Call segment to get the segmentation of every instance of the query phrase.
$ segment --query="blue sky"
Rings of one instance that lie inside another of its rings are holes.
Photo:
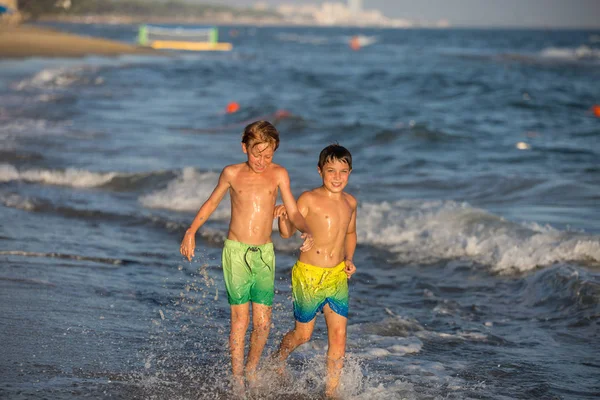
[[[379,9],[385,16],[397,18],[406,18],[414,20],[435,21],[441,19],[448,19],[453,26],[482,26],[551,27],[591,27],[600,28],[600,0],[363,0],[363,9]],[[208,3],[250,7],[258,0],[194,0],[200,3]],[[261,0],[272,6],[283,3],[292,4],[321,4],[324,0]],[[344,0],[328,0],[340,2]]]

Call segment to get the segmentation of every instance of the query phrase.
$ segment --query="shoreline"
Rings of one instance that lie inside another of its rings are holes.
[[[35,57],[81,57],[89,55],[110,56],[115,56],[128,54],[149,55],[158,55],[165,54],[156,50],[117,41],[74,34],[60,31],[55,29],[26,24],[0,27],[0,60],[7,59],[19,59]]]

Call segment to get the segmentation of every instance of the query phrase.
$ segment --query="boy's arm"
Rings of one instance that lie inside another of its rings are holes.
[[[353,210],[351,218],[346,235],[345,244],[345,262],[346,264],[345,271],[349,279],[356,271],[356,268],[353,262],[353,258],[357,243],[356,222],[356,215],[357,209],[356,200],[351,197],[351,203]]]
[[[198,230],[206,221],[209,217],[216,209],[220,202],[223,198],[230,186],[230,181],[228,177],[227,168],[224,168],[220,176],[217,185],[209,197],[200,208],[190,226],[186,231],[180,247],[180,253],[190,261],[194,255],[195,245],[195,235]]]
[[[279,187],[282,199],[286,209],[288,218],[293,224],[302,234],[301,236],[304,240],[303,244],[300,248],[301,251],[307,251],[312,247],[313,243],[312,233],[303,216],[298,209],[298,207],[291,191],[289,176],[286,170],[282,166],[282,172],[280,175]]]
[[[284,205],[276,205],[274,213],[274,218],[278,218],[278,228],[280,236],[285,239],[289,238],[295,233],[296,229],[295,227],[289,219],[287,215],[287,212]]]

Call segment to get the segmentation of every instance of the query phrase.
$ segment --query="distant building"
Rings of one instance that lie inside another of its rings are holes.
[[[276,11],[281,15],[285,23],[301,25],[304,24],[308,25],[335,26],[371,26],[401,28],[409,28],[418,26],[439,27],[446,27],[450,24],[445,20],[441,20],[437,23],[430,23],[426,22],[418,23],[408,19],[398,18],[389,18],[384,15],[378,10],[363,10],[363,0],[346,0],[342,1],[325,1],[320,4],[310,3],[301,5],[297,5],[292,2],[284,3],[276,7]],[[263,1],[257,4],[265,4]]]
[[[253,8],[254,10],[261,11],[265,11],[269,9],[269,8],[268,4],[264,1],[261,1],[254,3]]]

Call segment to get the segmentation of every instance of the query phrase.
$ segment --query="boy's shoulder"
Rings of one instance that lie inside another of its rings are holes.
[[[278,183],[285,182],[289,183],[289,175],[287,169],[281,165],[273,163],[272,163],[270,167],[271,169],[272,177],[276,179]]]
[[[279,164],[273,163],[272,162],[271,167],[272,169],[277,172],[283,172],[287,173],[287,172],[286,168]]]
[[[318,197],[319,195],[319,191],[320,187],[315,187],[317,188],[310,189],[305,191],[301,193],[300,197],[311,198]]]
[[[226,171],[231,171],[238,170],[244,167],[246,163],[238,163],[236,164],[232,164],[226,165],[223,169],[223,171],[228,170]]]
[[[222,173],[224,176],[228,176],[230,177],[235,175],[240,171],[242,170],[245,164],[246,163],[239,163],[237,164],[232,164],[228,165],[223,168]]]
[[[357,201],[355,197],[349,193],[345,192],[343,192],[344,199],[350,204],[353,209],[357,207]]]

